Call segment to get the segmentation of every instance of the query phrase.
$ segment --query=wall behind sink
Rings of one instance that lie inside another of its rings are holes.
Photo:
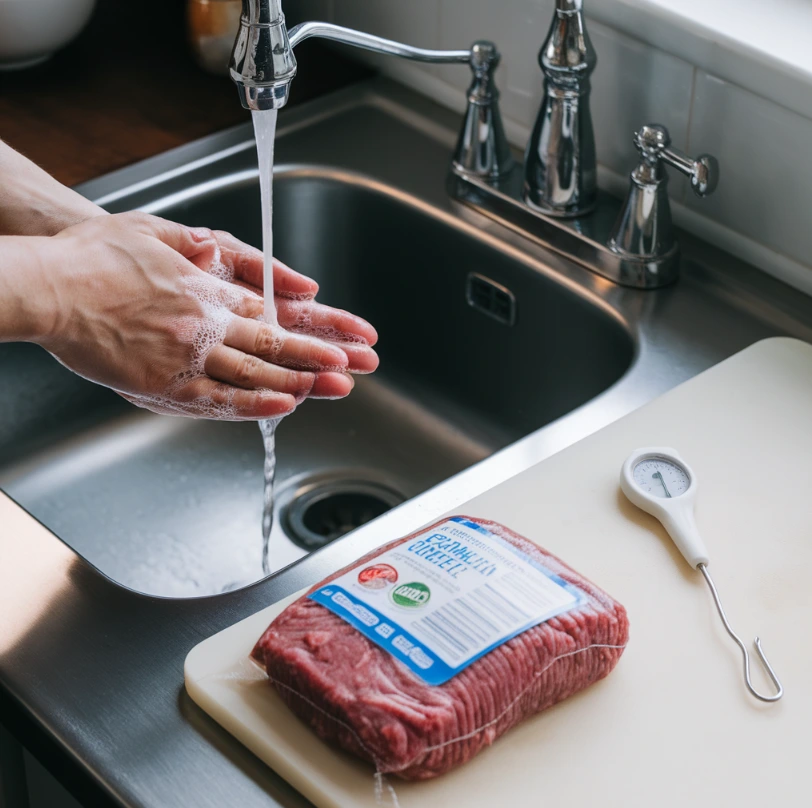
[[[812,119],[702,70],[690,62],[588,17],[589,31],[600,61],[593,77],[592,108],[597,138],[601,185],[622,196],[627,188],[626,174],[635,165],[631,134],[643,122],[660,122],[669,128],[675,146],[691,153],[711,152],[721,160],[723,177],[715,196],[696,200],[684,180],[674,176],[670,185],[676,221],[682,226],[812,295],[812,156]],[[431,48],[465,47],[477,38],[493,38],[504,55],[499,77],[506,128],[512,142],[523,148],[538,110],[543,86],[536,56],[552,19],[553,0],[317,0],[287,0],[298,17],[320,18]],[[467,67],[423,66],[394,59],[360,55],[384,72],[460,112],[470,77]]]

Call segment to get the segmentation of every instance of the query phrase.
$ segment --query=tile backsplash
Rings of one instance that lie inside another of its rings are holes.
[[[588,28],[598,56],[591,98],[602,184],[615,192],[625,191],[627,174],[636,161],[631,135],[640,124],[653,121],[668,126],[675,146],[691,153],[710,152],[719,158],[723,174],[716,196],[695,200],[683,177],[672,176],[671,191],[677,223],[812,295],[812,227],[808,226],[812,204],[812,120],[699,69],[696,65],[588,17]],[[494,39],[504,56],[498,78],[502,94],[502,108],[508,135],[517,146],[524,146],[539,108],[543,82],[536,57],[552,20],[554,0],[348,0],[288,0],[292,5],[298,2],[297,15],[319,17],[425,47],[461,48],[480,38]],[[437,67],[358,54],[389,75],[461,112],[470,75],[466,67]]]

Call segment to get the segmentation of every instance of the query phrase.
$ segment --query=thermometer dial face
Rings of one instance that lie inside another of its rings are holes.
[[[643,458],[634,468],[633,475],[635,483],[645,492],[653,496],[663,498],[675,498],[687,492],[691,483],[690,477],[682,467],[672,461],[656,457]]]

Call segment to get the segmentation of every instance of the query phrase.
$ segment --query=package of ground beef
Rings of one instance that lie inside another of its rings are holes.
[[[516,724],[585,688],[611,673],[628,641],[629,623],[623,606],[559,559],[498,523],[456,515],[388,544],[326,579],[279,614],[257,643],[252,654],[288,706],[323,739],[370,762],[379,774],[391,774],[410,780],[432,778],[466,762]]]

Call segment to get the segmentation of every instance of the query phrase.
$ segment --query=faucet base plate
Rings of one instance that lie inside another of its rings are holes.
[[[594,209],[589,215],[574,217],[554,216],[531,205],[524,198],[523,171],[517,166],[507,177],[490,184],[476,177],[458,174],[452,170],[449,180],[449,191],[453,199],[463,204],[553,251],[561,254],[619,285],[640,289],[655,289],[671,284],[677,279],[679,272],[679,251],[677,246],[672,247],[666,254],[654,256],[639,256],[622,253],[612,248],[611,240],[616,222],[621,212],[622,203],[607,193],[599,191]]]

